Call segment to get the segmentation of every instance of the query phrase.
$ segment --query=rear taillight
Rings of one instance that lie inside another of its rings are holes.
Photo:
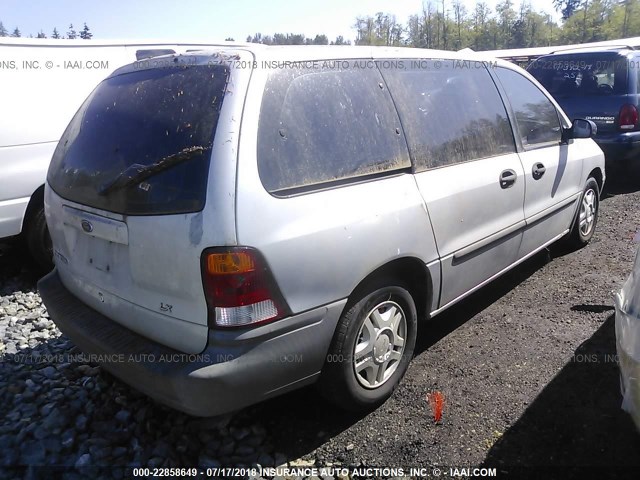
[[[620,110],[619,117],[619,121],[620,129],[627,130],[631,130],[635,128],[638,124],[638,111],[636,106],[632,104],[624,104]]]
[[[287,309],[265,261],[256,249],[245,247],[233,247],[231,248],[215,248],[204,250],[202,257],[202,270],[204,289],[209,311],[209,324],[213,327],[239,327],[259,324],[276,320],[286,315]]]

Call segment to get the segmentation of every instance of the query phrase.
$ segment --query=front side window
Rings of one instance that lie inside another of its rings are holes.
[[[483,63],[462,63],[451,61],[422,60],[417,63],[408,61],[408,66],[415,65],[420,67],[400,69],[396,68],[383,69],[382,73],[391,91],[401,118],[413,160],[418,170],[443,166],[478,159],[515,152],[514,138],[504,105],[494,83]]]
[[[359,68],[354,62],[347,68],[287,68],[271,73],[266,85],[260,115],[258,137],[258,165],[260,178],[267,191],[274,193],[317,186],[341,180],[357,178],[411,167],[399,119],[379,72],[374,68]]]
[[[515,114],[517,127],[524,149],[531,148],[550,143],[559,143],[561,139],[561,127],[557,111],[553,104],[534,83],[519,73],[507,68],[497,67],[496,73],[505,90]]]

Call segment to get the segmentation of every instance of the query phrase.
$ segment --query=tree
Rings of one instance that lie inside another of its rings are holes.
[[[355,45],[372,45],[374,40],[373,27],[373,17],[357,17],[353,28],[357,29],[356,30],[356,36]]]
[[[638,0],[625,0],[624,7],[618,5],[614,8],[623,8],[622,19],[621,24],[618,30],[623,38],[625,37],[640,36],[640,5]]]
[[[393,46],[403,45],[404,27],[396,21],[396,17],[379,11],[374,17],[357,17],[354,27],[356,30],[356,45],[380,45]]]
[[[52,34],[51,37],[51,38],[56,39],[60,39],[61,37],[55,26]]]
[[[230,37],[228,37],[224,40],[227,41],[233,41],[231,42],[235,41],[234,38]]]
[[[86,40],[90,40],[92,37],[93,36],[89,29],[85,21],[83,29],[80,33],[80,38]]]
[[[514,9],[514,5],[512,0],[504,0],[496,5],[496,12],[498,16],[499,40],[500,45],[499,48],[505,48],[512,47],[511,35],[516,19],[516,13]]]
[[[442,12],[437,12],[438,28],[438,33],[440,30],[440,23],[442,27],[441,29],[442,33],[442,41],[439,48],[448,49],[448,35],[449,31],[448,24],[448,14],[445,7],[445,0],[442,0]]]
[[[349,40],[345,41],[344,37],[340,35],[336,37],[336,40],[331,42],[331,45],[351,45],[351,41]]]
[[[67,38],[70,39],[76,39],[77,37],[77,33],[74,28],[72,23],[71,25],[70,23],[69,30],[67,33]]]
[[[420,15],[411,15],[408,22],[407,29],[407,44],[412,47],[419,48],[424,46],[423,27]]]
[[[488,28],[491,15],[491,11],[488,5],[484,2],[477,2],[472,17],[472,30],[474,50],[484,50],[491,49],[493,42]]]
[[[466,34],[467,30],[464,26],[466,22],[466,18],[467,12],[465,5],[459,0],[455,0],[453,3],[454,18],[455,28],[455,34],[454,49],[459,50],[463,48],[467,45]],[[464,41],[463,38],[463,29],[464,31]]]
[[[556,10],[562,14],[562,19],[566,20],[570,18],[580,6],[583,0],[554,0],[553,3]]]
[[[47,38],[45,34],[41,29],[39,33],[38,33],[36,38]]]
[[[11,37],[13,37],[17,38],[21,37],[21,33],[18,27],[16,27],[11,35]]]
[[[328,45],[329,43],[328,37],[326,35],[322,34],[323,35],[316,35],[312,43],[315,45]]]
[[[6,37],[8,36],[8,32],[0,20],[0,37]]]

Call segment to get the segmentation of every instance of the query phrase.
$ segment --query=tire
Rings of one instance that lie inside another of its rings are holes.
[[[44,272],[50,271],[53,267],[53,252],[51,240],[46,221],[44,210],[44,206],[42,205],[32,212],[27,222],[26,229],[26,240],[29,252],[40,269]]]
[[[593,177],[588,177],[586,184],[580,199],[580,203],[578,209],[574,222],[567,238],[567,245],[573,249],[578,249],[583,247],[589,243],[593,236],[596,228],[599,210],[600,199],[600,195],[598,183]]]
[[[366,293],[358,295],[348,303],[338,323],[318,385],[323,396],[339,407],[354,411],[368,411],[378,406],[390,397],[405,373],[414,351],[417,327],[417,313],[413,298],[404,286],[396,285],[369,289]]]

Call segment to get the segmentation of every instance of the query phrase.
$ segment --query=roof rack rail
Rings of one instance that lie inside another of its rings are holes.
[[[609,44],[605,45],[596,45],[570,46],[549,52],[552,54],[565,51],[587,49],[597,48],[604,49],[609,49],[624,48],[632,50],[636,50],[633,46],[624,44]]]

